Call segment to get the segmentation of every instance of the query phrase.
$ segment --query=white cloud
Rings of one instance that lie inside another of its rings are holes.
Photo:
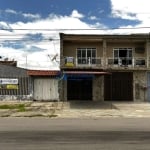
[[[119,0],[111,0],[112,8],[112,13],[114,17],[118,17],[120,18],[133,20],[133,19],[141,21],[141,25],[148,25],[147,22],[150,22],[150,10],[149,12],[150,1],[148,0],[127,0],[123,1]]]
[[[16,14],[18,13],[14,10],[10,9],[6,9],[5,12],[7,13]]]
[[[125,10],[126,11],[122,10],[123,11],[117,10],[113,10],[112,12],[112,16],[115,18],[119,18],[131,20],[138,20],[136,13],[130,13]]]
[[[80,13],[76,10],[73,10],[71,16],[73,18],[83,18],[84,16],[84,15]]]
[[[123,1],[119,0],[111,0],[111,2],[112,8],[111,6],[112,12],[112,16],[116,18],[126,19],[130,20],[134,20],[138,22],[138,24],[134,25],[124,26],[120,26],[120,29],[117,29],[110,32],[112,33],[126,34],[137,33],[149,33],[150,28],[149,24],[150,20],[150,10],[149,12],[150,1],[148,0],[127,0]],[[144,28],[144,27],[148,27],[149,28]],[[129,28],[131,29],[126,29]]]
[[[35,19],[40,19],[41,16],[38,14],[34,14],[26,13],[21,14],[26,18]]]
[[[117,10],[125,10],[123,11],[127,10],[125,11],[135,13],[145,12],[145,11],[149,12],[149,7],[150,1],[148,0],[128,0],[124,1],[116,0],[111,0],[112,8],[112,9]]]
[[[97,20],[97,17],[95,16],[90,16],[89,19],[92,20]]]
[[[14,15],[12,14],[16,15],[19,14],[25,17],[26,18],[36,19],[40,19],[41,16],[38,14],[24,13],[15,11],[15,10],[10,9],[6,9],[5,12],[6,13]]]
[[[0,21],[0,28],[3,29],[9,29],[7,30],[11,29],[8,23],[3,21]]]

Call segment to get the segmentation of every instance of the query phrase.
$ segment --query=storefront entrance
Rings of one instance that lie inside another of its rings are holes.
[[[73,78],[71,77],[67,79],[67,99],[70,100],[92,100],[92,78],[88,77],[83,77]]]

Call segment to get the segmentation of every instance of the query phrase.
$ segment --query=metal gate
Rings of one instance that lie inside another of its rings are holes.
[[[42,79],[37,78],[37,80],[35,77],[34,82],[34,99],[37,100],[57,100],[59,99],[58,90],[58,80],[54,79],[46,79],[42,78]]]
[[[133,101],[133,73],[131,72],[113,72],[112,75],[106,76],[105,75],[105,79],[104,83],[105,81],[104,94],[104,99],[109,101],[113,100],[111,101]]]

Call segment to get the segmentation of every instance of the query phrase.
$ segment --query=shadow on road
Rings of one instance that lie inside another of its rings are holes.
[[[87,101],[70,101],[69,104],[70,104],[70,108],[79,109],[117,109],[112,103],[108,102],[101,102]]]

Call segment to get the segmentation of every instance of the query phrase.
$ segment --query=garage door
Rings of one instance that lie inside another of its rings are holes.
[[[79,79],[68,79],[67,84],[67,99],[70,100],[92,100],[92,79],[86,78],[82,79],[78,78]]]
[[[58,80],[54,79],[34,79],[34,99],[37,100],[57,100],[59,99],[58,90]]]
[[[105,76],[105,80],[104,95],[105,100],[120,101],[133,101],[133,73],[131,72],[113,72],[112,75]]]

